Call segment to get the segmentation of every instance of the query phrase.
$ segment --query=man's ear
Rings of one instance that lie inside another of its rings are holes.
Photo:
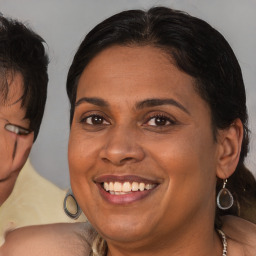
[[[235,170],[239,161],[243,136],[243,125],[240,119],[236,119],[228,128],[219,131],[218,138],[219,149],[218,154],[217,177],[222,178],[220,179],[225,179],[231,176]]]
[[[34,136],[34,132],[32,132],[27,135],[17,135],[15,144],[15,151],[13,154],[13,158],[12,171],[16,171],[21,169],[24,165],[28,157],[33,144]]]

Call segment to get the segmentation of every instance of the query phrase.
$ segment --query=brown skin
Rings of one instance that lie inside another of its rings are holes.
[[[20,228],[8,233],[6,237],[6,241],[4,245],[0,249],[0,256],[68,256],[72,255],[77,256],[82,256],[89,255],[90,249],[85,239],[86,238],[81,238],[83,233],[87,228],[86,224],[80,223],[68,224],[70,223],[65,223],[61,224],[55,224],[36,226],[31,226]]]
[[[52,255],[56,256],[61,255],[77,255],[75,256],[89,255],[90,248],[85,240],[91,241],[90,236],[91,231],[86,224],[75,224],[60,224],[41,226],[34,226],[17,229],[6,235],[6,242],[0,249],[0,255],[8,256],[17,255],[35,256]],[[198,223],[196,230],[189,222],[191,219],[191,222],[196,221],[196,217],[189,215],[194,207],[193,204],[198,204],[198,202],[205,203],[204,194],[200,194],[196,193],[197,198],[191,196],[188,198],[194,200],[186,200],[186,211],[181,212],[184,216],[180,218],[175,216],[179,209],[184,203],[183,201],[174,201],[178,204],[169,213],[171,218],[176,218],[176,221],[180,221],[180,219],[190,219],[186,221],[175,224],[171,219],[170,221],[163,215],[164,209],[169,210],[168,205],[163,204],[169,199],[175,200],[173,193],[177,194],[174,189],[168,188],[165,192],[170,194],[168,195],[161,195],[164,201],[152,202],[153,206],[157,204],[157,207],[152,207],[145,209],[140,209],[137,218],[144,223],[143,217],[149,214],[147,211],[155,211],[155,215],[162,215],[162,218],[153,226],[156,228],[152,233],[147,236],[144,235],[152,229],[151,221],[141,230],[139,225],[137,225],[137,237],[142,236],[138,244],[139,246],[143,241],[147,243],[147,238],[155,234],[156,230],[163,229],[164,224],[162,224],[163,221],[172,228],[178,225],[181,229],[185,229],[191,236],[183,241],[179,241],[182,232],[176,234],[180,236],[176,240],[177,244],[180,244],[181,249],[173,254],[170,253],[173,249],[175,245],[174,241],[171,245],[173,247],[165,249],[169,249],[169,253],[159,251],[159,255],[221,255],[221,244],[212,227],[207,228],[209,224],[213,225],[213,215],[206,223],[204,216],[207,216],[208,208],[199,207],[200,212],[204,211],[204,215],[201,216],[202,223]],[[200,99],[195,93],[190,84],[186,84],[187,88],[184,93],[189,89],[191,94],[190,97],[194,102],[189,101],[189,99],[184,102],[189,105],[189,111],[194,113],[188,120],[192,119],[190,127],[194,134],[196,129],[201,130],[201,122],[206,122],[205,130],[200,135],[210,143],[209,148],[204,150],[212,150],[216,149],[216,156],[214,162],[216,161],[214,171],[220,176],[225,174],[227,178],[232,173],[233,169],[236,164],[241,144],[241,137],[242,133],[241,122],[237,119],[230,128],[224,131],[219,131],[218,144],[213,141],[211,132],[209,132],[209,123],[207,124],[206,120],[199,120],[194,109],[199,109],[208,111],[207,104]],[[142,161],[144,161],[149,157],[151,157],[151,162],[154,167],[158,165],[154,163],[155,158],[159,162],[159,152],[163,152],[162,148],[158,153],[153,147],[150,152],[146,142],[142,145],[140,140],[134,141],[130,140],[126,140],[126,136],[121,136],[121,132],[110,138],[108,143],[103,152],[101,151],[99,162],[104,161],[100,158],[103,158],[105,163],[99,163],[107,170],[109,165],[113,170],[117,170],[123,173],[127,168],[127,170],[136,172],[137,168],[132,166],[137,165],[139,170],[145,175],[159,175],[148,165],[146,170],[138,167],[144,167]],[[223,231],[228,235],[228,249],[229,255],[236,256],[255,256],[255,251],[256,227],[255,225],[238,218],[230,216],[226,216],[223,221],[224,223]],[[115,212],[107,212],[108,208],[105,206],[104,210],[111,216],[104,216],[105,225],[111,229],[103,231],[116,239],[117,236],[122,238],[124,240],[129,238],[131,242],[127,242],[131,251],[133,250],[132,245],[136,245],[132,240],[133,238],[133,230],[129,229],[129,226],[124,223],[123,219],[127,220],[127,211],[131,216],[129,221],[133,221],[134,216],[129,209],[130,205],[124,209],[115,209]],[[176,160],[172,163],[158,163],[166,168],[158,167],[157,171],[163,176],[162,183],[167,182],[167,187],[174,186],[176,187],[176,180],[179,180],[179,174],[177,170],[184,172],[184,178],[181,184],[185,182],[190,186],[189,179],[192,179],[191,183],[196,181],[184,169],[187,164],[182,162],[178,157],[182,152],[182,148],[177,148],[175,154]],[[163,144],[163,140],[161,137],[167,136],[172,136],[173,144],[178,139],[184,150],[188,144],[192,143],[195,138],[191,137],[187,142],[183,139],[185,142],[180,141],[182,136],[180,129],[185,129],[186,127],[184,124],[185,128],[180,128],[178,127],[174,129],[170,127],[164,128],[162,131],[170,129],[170,131],[165,134],[160,133],[157,135],[161,144],[159,147],[161,148]],[[134,118],[137,117],[136,112],[127,111],[127,107],[123,106],[121,100],[118,107],[122,107],[122,112],[113,106],[109,111],[108,114],[114,112],[115,128],[120,128],[119,119],[123,120],[123,126],[124,128],[127,120],[126,120],[130,115]],[[122,255],[126,255],[122,246],[125,242],[117,242],[113,245],[113,240],[107,239],[112,255],[117,255],[123,253]],[[81,147],[80,164],[84,169],[87,165],[93,170],[95,164],[88,159],[88,163],[84,164],[84,156],[87,156],[87,152],[93,151],[91,147],[96,148],[100,146],[95,144],[85,150]],[[80,203],[84,209],[90,208],[96,207],[91,197],[83,199],[84,195],[82,190],[77,192],[77,196],[81,193]],[[147,140],[154,141],[155,131],[152,127],[145,126],[149,129],[142,131],[140,137],[147,136]],[[162,112],[162,107],[164,107],[164,112],[174,112],[175,115],[187,116],[174,106],[162,106],[157,110]],[[115,217],[120,228],[116,236],[115,232],[116,226],[114,222],[112,222],[113,228],[109,225],[108,221]],[[83,174],[81,182],[84,189],[87,185],[88,181],[84,180],[87,175],[87,171],[85,174],[81,169],[81,175]],[[140,54],[147,52],[147,55],[151,60],[152,56],[149,56],[148,48],[138,51],[134,51],[134,55],[136,52],[136,58]],[[197,178],[200,178],[197,172],[201,171],[201,175],[203,175],[203,170],[197,170],[190,168],[192,174],[197,175]],[[78,127],[76,129],[79,135],[88,137],[84,135],[85,130]],[[146,255],[151,244],[145,244],[144,251],[141,255]],[[92,220],[97,216],[102,217],[101,211],[96,211],[93,216],[90,216]],[[122,156],[128,152],[133,153],[131,158],[123,158]],[[121,228],[128,228],[129,233],[125,236],[122,231]],[[71,144],[80,142],[78,137],[75,141],[70,141],[70,146],[69,150],[71,150]],[[133,53],[126,48],[125,55],[127,57]],[[134,139],[136,132],[132,130],[129,137]],[[167,62],[167,67],[173,71],[177,70]],[[204,183],[211,184],[208,180],[210,175],[208,175],[207,182],[202,182],[199,186],[204,186]],[[72,129],[79,124],[75,118]],[[106,91],[103,95],[103,88],[101,88],[101,93],[96,95],[106,96]],[[140,207],[145,207],[146,203],[139,201]],[[198,166],[205,165],[204,162],[200,164],[198,163],[202,160],[197,159]],[[115,97],[114,93],[117,88],[113,88],[111,96]],[[147,89],[146,91],[141,90],[142,96],[146,93],[149,93]],[[129,152],[127,145],[134,145]],[[131,126],[137,123],[140,119],[138,118],[137,122],[130,122]],[[94,140],[98,137],[92,135],[90,140]],[[185,250],[190,249],[191,253],[188,251],[182,251],[182,244]],[[191,162],[189,154],[185,160]],[[199,250],[196,252],[192,249],[197,246]],[[211,172],[209,165],[206,169],[207,172]],[[113,52],[109,52],[110,57],[114,57]],[[95,223],[101,221],[97,218],[95,218]],[[136,250],[129,255],[136,255]],[[78,183],[73,185],[74,189],[80,183]],[[126,98],[131,100],[128,96],[131,94],[126,94]],[[101,140],[106,140],[105,136],[102,136]],[[181,187],[179,192],[183,192],[185,191]],[[214,199],[209,203],[214,205]],[[120,211],[125,216],[119,216]],[[194,228],[192,236],[190,229]],[[175,240],[171,237],[167,237],[172,241]],[[192,168],[196,162],[192,161]],[[195,193],[193,189],[188,193]],[[204,187],[205,191],[210,190],[208,186],[208,189]],[[150,86],[151,91],[155,86]],[[143,158],[138,158],[138,151],[140,157],[143,156]],[[169,169],[169,164],[170,164],[173,169]],[[155,256],[155,251],[150,254]],[[154,72],[148,72],[151,76]],[[139,125],[138,130],[143,129]],[[173,133],[178,137],[176,138],[172,135]],[[165,159],[163,153],[161,159]],[[197,146],[195,150],[200,151]],[[174,173],[172,176],[169,170]],[[176,79],[176,84],[180,79]],[[85,90],[87,94],[90,90]],[[147,124],[152,124],[151,120]],[[89,182],[90,186],[93,186],[90,181]],[[185,200],[180,195],[180,199]],[[212,235],[212,239],[207,238]],[[114,52],[120,54],[120,51]],[[79,88],[81,94],[81,85]],[[147,113],[148,109],[143,111]],[[194,144],[198,145],[200,141]],[[165,237],[160,237],[164,240],[165,240]],[[118,97],[122,96],[121,92]],[[112,83],[108,82],[108,86]],[[160,91],[157,89],[155,93]],[[203,104],[204,108],[200,108]],[[193,154],[193,150],[189,153]],[[156,52],[158,57],[159,52]],[[206,119],[209,113],[207,112]],[[183,134],[186,135],[185,130]],[[70,151],[70,158],[72,155]],[[92,172],[90,169],[88,173]],[[149,174],[146,173],[148,169]],[[91,211],[87,209],[88,213]],[[151,49],[150,53],[153,53]],[[78,112],[78,106],[76,110]],[[71,134],[73,137],[75,134]],[[168,148],[171,147],[171,143]],[[138,150],[142,148],[144,150]],[[169,157],[175,157],[170,155]],[[121,140],[122,144],[119,143]],[[215,175],[213,179],[215,180]],[[170,231],[171,233],[175,231]]]
[[[71,183],[73,191],[79,204],[94,227],[107,241],[110,255],[192,255],[221,255],[222,247],[220,240],[214,229],[215,199],[216,176],[227,179],[235,169],[239,158],[242,137],[243,133],[241,121],[237,119],[231,127],[218,133],[217,142],[213,138],[209,105],[195,91],[193,78],[182,72],[173,65],[171,59],[160,50],[152,47],[128,47],[114,46],[98,54],[85,69],[78,83],[77,102],[84,97],[100,99],[107,103],[103,106],[90,102],[83,101],[76,106],[72,123],[69,144],[69,159]],[[127,204],[115,205],[103,199],[95,182],[101,175],[134,175],[154,181],[158,186],[150,195],[140,200]],[[176,103],[151,106],[135,107],[140,103],[149,99],[173,99]],[[102,118],[103,122],[99,124],[92,123],[92,114]],[[156,123],[156,116],[161,116],[163,123]]]
[[[26,161],[33,143],[33,132],[28,135],[18,135],[5,129],[5,125],[9,123],[17,125],[25,128],[29,128],[29,119],[24,119],[25,113],[25,109],[21,107],[21,101],[18,101],[22,95],[23,91],[22,92],[23,77],[17,72],[9,82],[9,91],[7,100],[4,104],[1,100],[0,107],[0,165],[1,163],[0,172],[0,206],[8,198],[12,191],[16,180],[19,173]]]
[[[228,244],[230,249],[228,255],[250,256],[255,256],[256,254],[256,225],[241,218],[240,218],[233,216],[224,216],[223,219],[223,229],[228,238]]]
[[[91,249],[88,243],[90,244],[92,240],[90,235],[92,231],[88,223],[79,223],[71,224],[63,223],[65,224],[60,224],[36,226],[24,227],[13,231],[7,234],[5,244],[0,249],[0,256],[60,256],[86,256],[90,254]],[[228,238],[228,255],[233,256],[256,256],[256,251],[255,245],[256,243],[256,225],[237,217],[231,216],[225,216],[223,219],[224,224],[223,229]],[[217,254],[220,256],[221,253]]]

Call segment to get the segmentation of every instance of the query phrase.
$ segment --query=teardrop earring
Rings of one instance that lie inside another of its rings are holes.
[[[233,197],[231,193],[226,187],[227,179],[225,179],[223,183],[223,187],[222,188],[219,192],[217,196],[217,203],[218,207],[222,210],[227,210],[231,208],[234,202],[234,201]]]

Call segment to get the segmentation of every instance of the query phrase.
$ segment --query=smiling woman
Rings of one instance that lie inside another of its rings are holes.
[[[221,216],[229,214],[241,217],[250,221],[255,221],[256,181],[243,163],[248,150],[248,135],[245,91],[240,67],[232,50],[222,35],[205,22],[181,12],[161,7],[151,9],[147,12],[136,10],[123,12],[113,16],[99,24],[87,35],[76,53],[67,78],[67,90],[71,105],[71,129],[69,143],[69,164],[72,189],[79,204],[98,234],[93,241],[93,255],[227,255],[227,250],[231,256],[240,255],[241,250],[247,255],[255,255],[255,225],[243,220],[250,228],[251,243],[245,245],[241,231],[237,231],[239,239],[232,239],[232,232],[228,229],[228,238],[222,230]],[[216,208],[216,193],[218,203],[219,209]]]
[[[89,221],[85,223],[48,225],[22,228],[7,233],[6,242],[0,249],[0,255],[8,256],[17,255],[71,255],[118,256],[122,255],[143,256],[159,255],[164,256],[256,256],[256,209],[256,181],[243,163],[248,150],[248,134],[245,89],[239,64],[231,48],[222,35],[205,22],[181,12],[162,7],[151,9],[147,12],[135,10],[123,12],[109,18],[98,25],[87,35],[76,53],[67,78],[67,91],[71,103],[70,120],[71,127],[68,153],[72,190],[79,204]]]

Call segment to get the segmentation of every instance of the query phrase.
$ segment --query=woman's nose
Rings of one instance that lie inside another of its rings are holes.
[[[113,129],[106,139],[105,143],[100,152],[100,157],[103,161],[111,163],[115,165],[123,165],[127,163],[134,163],[144,160],[145,154],[139,142],[138,136],[140,135],[135,132],[137,131],[132,131],[128,129],[122,128],[117,129]]]

